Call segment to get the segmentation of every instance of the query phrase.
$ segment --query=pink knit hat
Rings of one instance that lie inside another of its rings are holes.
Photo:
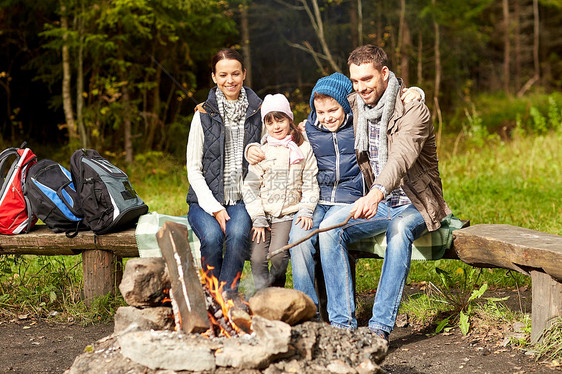
[[[273,94],[275,95],[268,94],[264,99],[261,108],[261,118],[263,122],[266,115],[271,112],[281,112],[285,114],[292,120],[294,119],[293,116],[288,99],[282,94]]]

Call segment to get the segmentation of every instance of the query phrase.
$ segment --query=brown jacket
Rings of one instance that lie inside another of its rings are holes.
[[[357,152],[357,160],[365,178],[367,186],[371,187],[375,184],[383,185],[388,193],[401,186],[417,210],[422,214],[429,231],[437,230],[441,224],[441,220],[451,212],[443,197],[442,184],[439,174],[435,135],[430,113],[426,105],[417,101],[404,104],[401,100],[398,92],[394,112],[389,121],[387,132],[388,146],[388,159],[385,166],[376,180],[370,165],[368,152]],[[357,93],[352,93],[348,97],[354,116],[354,128],[357,129],[358,110],[356,101]]]

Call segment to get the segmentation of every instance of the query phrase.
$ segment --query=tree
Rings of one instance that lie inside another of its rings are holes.
[[[327,62],[332,71],[341,72],[340,68],[334,59],[326,40],[324,25],[320,8],[317,0],[310,0],[312,5],[309,5],[308,0],[297,0],[302,6],[286,4],[286,6],[296,9],[304,10],[306,13],[317,37],[323,53],[316,52],[310,43],[306,41],[301,43],[289,43],[290,46],[303,50],[312,55],[317,65],[321,72],[328,73],[321,60],[323,60]]]

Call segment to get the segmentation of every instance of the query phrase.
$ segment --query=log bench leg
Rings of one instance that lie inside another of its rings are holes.
[[[532,319],[531,342],[533,345],[539,341],[544,330],[549,327],[550,321],[554,318],[562,316],[562,283],[558,282],[549,275],[538,271],[531,271],[532,287]]]
[[[97,250],[87,250],[82,253],[83,270],[84,292],[84,298],[86,305],[90,305],[95,298],[107,295],[108,293],[115,294],[116,282],[116,260],[118,260],[111,251]]]

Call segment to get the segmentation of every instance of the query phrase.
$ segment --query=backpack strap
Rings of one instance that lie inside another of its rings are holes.
[[[11,166],[11,162],[10,164],[8,164],[8,160],[11,155],[14,155],[19,156],[19,155],[16,148],[9,148],[7,149],[6,149],[0,153],[0,186],[3,185],[6,173],[6,170]]]

